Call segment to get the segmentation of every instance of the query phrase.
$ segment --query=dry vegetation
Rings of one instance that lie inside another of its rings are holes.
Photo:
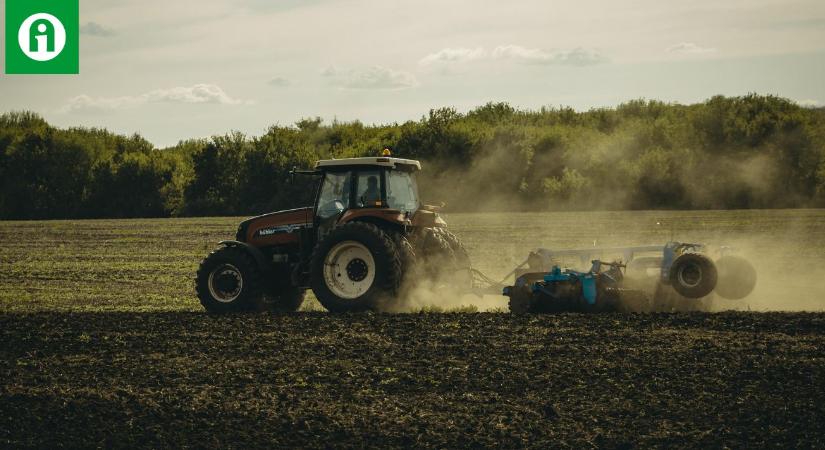
[[[0,447],[179,446],[391,446],[580,446],[624,448],[653,446],[818,447],[825,445],[821,424],[825,418],[825,316],[821,313],[736,312],[705,314],[511,316],[499,313],[438,313],[335,315],[311,311],[279,316],[265,314],[215,317],[202,313],[191,287],[197,262],[219,240],[233,235],[237,218],[100,221],[0,222]],[[447,217],[482,270],[496,276],[504,274],[533,247],[603,245],[663,242],[672,232],[678,239],[734,242],[753,255],[762,275],[755,297],[747,303],[717,305],[722,309],[822,310],[821,256],[825,243],[825,211],[776,211],[507,214],[452,215]],[[463,299],[432,299],[449,310],[462,304]],[[496,307],[494,297],[480,308]]]

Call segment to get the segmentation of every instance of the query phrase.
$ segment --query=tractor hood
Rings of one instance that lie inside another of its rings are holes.
[[[236,240],[250,243],[254,245],[269,245],[288,244],[299,239],[297,231],[312,226],[313,220],[313,211],[311,207],[303,207],[294,209],[275,212],[249,218],[240,223],[236,235]]]

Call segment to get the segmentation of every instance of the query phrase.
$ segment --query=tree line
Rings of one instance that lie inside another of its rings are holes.
[[[417,121],[385,125],[366,125],[357,121],[324,123],[320,118],[303,119],[292,126],[273,126],[257,137],[234,132],[205,139],[187,140],[160,150],[139,135],[123,136],[98,128],[55,128],[33,112],[12,112],[0,115],[0,219],[107,218],[222,215],[249,215],[311,203],[307,180],[290,181],[289,171],[294,167],[309,168],[319,159],[375,155],[388,146],[395,156],[422,160],[423,170],[418,179],[423,200],[447,203],[448,210],[673,209],[712,209],[825,207],[825,108],[804,108],[787,99],[752,94],[740,97],[714,97],[700,104],[684,105],[644,100],[632,100],[617,106],[580,112],[561,106],[522,111],[504,103],[489,103],[462,114],[452,108],[434,109]]]

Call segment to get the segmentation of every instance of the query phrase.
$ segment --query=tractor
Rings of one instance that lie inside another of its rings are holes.
[[[466,250],[439,214],[440,207],[420,203],[415,176],[422,166],[418,161],[392,157],[387,149],[381,156],[320,160],[312,170],[293,170],[292,174],[311,177],[315,200],[313,206],[268,213],[247,219],[240,223],[234,240],[225,240],[202,261],[197,272],[196,285],[197,296],[206,310],[215,313],[261,310],[287,312],[299,310],[308,288],[312,290],[321,305],[331,312],[380,310],[398,299],[405,279],[434,272],[470,272],[470,263]]]

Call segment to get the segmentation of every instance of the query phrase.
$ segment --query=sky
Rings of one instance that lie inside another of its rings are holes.
[[[432,108],[450,106],[464,112],[490,101],[505,101],[518,108],[535,109],[544,106],[570,106],[578,110],[615,106],[627,100],[642,98],[687,104],[702,101],[714,95],[774,94],[811,106],[825,106],[825,0],[633,0],[517,1],[457,0],[375,1],[355,0],[80,0],[80,75],[0,75],[0,111],[35,110],[56,126],[100,126],[119,133],[139,133],[157,146],[170,146],[183,139],[206,137],[235,130],[259,136],[271,125],[291,125],[302,118],[319,116],[328,122],[358,120],[368,124],[418,120]]]

